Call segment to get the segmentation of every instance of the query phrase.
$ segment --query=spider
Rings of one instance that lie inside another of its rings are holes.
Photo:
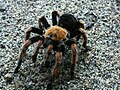
[[[45,56],[46,59],[45,64],[46,67],[49,67],[50,62],[49,61],[49,57],[52,50],[56,51],[56,56],[55,54],[56,60],[52,73],[53,76],[58,76],[60,72],[60,68],[62,55],[64,52],[65,46],[71,47],[72,53],[71,65],[70,70],[71,80],[74,76],[74,73],[75,65],[78,60],[78,51],[77,44],[76,44],[82,34],[84,40],[83,45],[84,49],[85,48],[87,52],[89,49],[87,45],[87,34],[85,30],[84,24],[80,22],[71,14],[63,14],[60,16],[57,11],[53,11],[52,14],[52,20],[53,26],[60,28],[58,31],[62,29],[64,32],[68,33],[67,36],[67,40],[66,38],[65,33],[64,38],[60,39],[55,39],[57,38],[56,33],[53,33],[49,23],[47,21],[45,17],[44,16],[42,17],[38,20],[39,26],[39,28],[32,27],[26,31],[25,40],[25,42],[23,46],[22,47],[21,51],[19,55],[19,60],[14,72],[17,73],[21,65],[23,57],[24,57],[26,51],[30,45],[36,42],[38,43],[34,53],[33,52],[32,58],[33,62],[35,62],[37,57],[38,52],[41,45],[44,44],[44,48],[48,48],[47,49]],[[30,32],[39,34],[39,36],[37,36],[30,38]],[[45,29],[48,29],[49,32],[50,30],[52,31],[48,33],[48,32],[45,33]],[[67,32],[65,31],[67,30]],[[45,35],[45,38],[44,36]]]

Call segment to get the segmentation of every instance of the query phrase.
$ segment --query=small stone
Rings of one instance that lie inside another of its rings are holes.
[[[7,11],[4,9],[0,9],[0,13],[1,12]]]
[[[0,43],[0,48],[4,49],[5,47],[5,45],[1,44]]]
[[[8,72],[5,76],[6,82],[10,82],[9,83],[13,80],[13,75],[9,73]]]

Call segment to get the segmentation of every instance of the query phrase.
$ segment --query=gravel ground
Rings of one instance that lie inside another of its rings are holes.
[[[59,0],[4,0],[0,0],[0,90],[45,90],[47,86],[48,79],[50,75],[50,72],[41,67],[42,62],[44,61],[42,53],[44,54],[43,49],[38,56],[37,62],[34,64],[32,63],[31,58],[32,52],[36,44],[30,46],[26,54],[25,60],[21,67],[19,74],[13,74],[13,72],[18,60],[18,54],[20,49],[24,42],[24,38],[25,32],[30,26],[38,27],[38,20],[41,16],[45,15],[51,24],[51,13],[54,9],[62,13],[70,13],[75,15],[79,19],[84,21],[87,28],[87,32],[89,36],[88,45],[93,49],[89,52],[85,53],[82,51],[82,47],[79,48],[79,62],[76,66],[75,73],[75,80],[69,80],[69,61],[64,64],[62,68],[62,72],[58,78],[54,81],[53,86],[53,90],[120,90],[120,0]],[[67,59],[70,59],[69,55]],[[85,61],[85,65],[83,62],[81,61]]]

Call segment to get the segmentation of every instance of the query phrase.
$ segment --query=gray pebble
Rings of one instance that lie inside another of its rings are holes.
[[[13,75],[9,73],[8,73],[4,76],[6,80],[6,82],[10,82],[9,83],[13,80]]]

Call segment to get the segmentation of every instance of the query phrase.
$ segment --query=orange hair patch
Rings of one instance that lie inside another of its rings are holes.
[[[52,27],[47,30],[46,29],[45,37],[48,37],[49,35],[53,35],[55,36],[51,38],[54,40],[61,40],[65,38],[66,38],[67,34],[67,30],[58,26],[52,26]]]

